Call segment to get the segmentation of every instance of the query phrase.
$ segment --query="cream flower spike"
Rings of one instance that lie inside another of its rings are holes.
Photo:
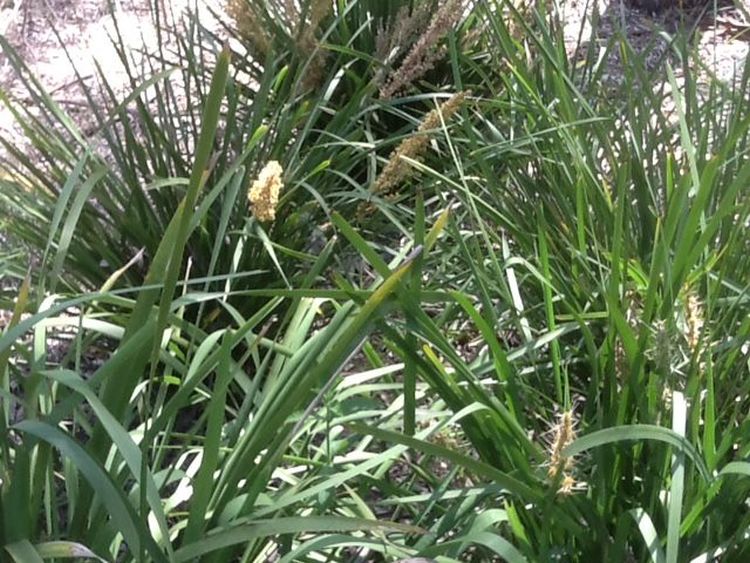
[[[260,172],[257,178],[253,183],[248,193],[248,199],[251,205],[251,210],[254,217],[262,222],[270,222],[276,219],[276,209],[278,202],[280,193],[283,188],[282,176],[283,170],[278,161],[269,161]]]

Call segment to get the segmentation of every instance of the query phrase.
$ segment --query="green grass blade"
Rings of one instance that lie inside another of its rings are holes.
[[[685,482],[685,453],[678,448],[672,457],[672,472],[668,508],[668,523],[667,536],[666,563],[677,563],[679,555],[680,541],[680,530]],[[674,390],[672,403],[673,415],[673,432],[685,439],[687,416],[687,403],[683,394]]]
[[[195,543],[186,545],[175,552],[174,563],[189,561],[224,548],[246,542],[258,538],[288,534],[352,531],[368,531],[379,532],[396,531],[408,533],[421,533],[422,529],[412,526],[393,522],[379,521],[331,516],[309,516],[307,517],[286,517],[240,524],[224,530],[215,530]]]
[[[430,556],[437,556],[442,552],[458,544],[480,545],[484,547],[502,560],[511,563],[526,563],[528,560],[511,542],[497,534],[487,531],[482,531],[468,534],[457,540],[444,542],[435,548],[425,550],[419,555]]]
[[[102,503],[110,514],[113,524],[127,542],[132,553],[138,553],[143,545],[154,561],[165,562],[169,561],[150,535],[143,522],[109,476],[85,450],[66,434],[59,429],[40,421],[27,420],[15,425],[15,429],[34,436],[52,445],[73,463],[86,479],[94,490],[98,491]]]
[[[352,423],[348,425],[352,431],[392,443],[401,444],[430,455],[449,460],[479,476],[489,479],[499,484],[515,494],[528,501],[541,500],[542,494],[507,474],[489,465],[465,455],[423,440],[388,430],[376,428],[359,423]]]
[[[51,541],[41,543],[34,545],[40,556],[45,559],[78,559],[82,558],[98,560],[103,563],[106,563],[106,560],[98,556],[85,546],[79,543],[66,541]]]
[[[706,482],[711,482],[712,478],[704,462],[700,457],[696,449],[686,438],[671,430],[663,427],[643,424],[633,424],[603,429],[580,437],[566,448],[563,455],[574,456],[593,448],[622,442],[646,440],[659,441],[670,445],[680,451],[684,452],[695,465],[701,475]]]
[[[106,430],[118,452],[126,462],[132,476],[147,492],[148,504],[157,522],[161,535],[158,542],[166,549],[168,554],[172,553],[166,516],[164,513],[160,497],[151,473],[147,471],[145,484],[141,480],[141,469],[142,457],[139,448],[125,429],[109,412],[86,382],[75,372],[67,370],[41,372],[44,376],[61,383],[74,390],[85,398],[96,415],[97,419]]]
[[[193,484],[193,494],[187,526],[184,537],[184,543],[188,544],[200,541],[203,523],[207,521],[206,516],[208,506],[215,479],[214,475],[219,463],[219,453],[225,416],[225,405],[227,390],[232,378],[231,359],[231,346],[232,342],[231,333],[225,333],[220,350],[220,362],[217,368],[217,378],[208,412],[208,426],[202,451],[201,465]]]
[[[641,509],[634,509],[629,512],[633,517],[636,523],[648,550],[651,559],[651,563],[666,563],[664,552],[661,548],[658,534],[652,520],[648,514]]]
[[[4,546],[4,548],[16,563],[43,563],[43,559],[35,548],[28,540],[22,540]]]
[[[94,172],[80,187],[74,199],[62,228],[61,234],[57,246],[57,251],[54,258],[51,273],[49,277],[49,291],[54,293],[57,282],[63,269],[63,265],[72,241],[75,229],[85,205],[92,191],[100,180],[107,174],[107,169],[103,167],[99,167]]]
[[[343,216],[336,212],[334,212],[331,217],[332,222],[359,253],[378,273],[383,278],[388,277],[391,273],[390,269],[386,263],[358,232],[345,220]]]

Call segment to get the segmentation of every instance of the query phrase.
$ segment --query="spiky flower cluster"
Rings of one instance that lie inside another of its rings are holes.
[[[227,14],[233,19],[238,30],[245,40],[249,42],[248,47],[251,56],[258,60],[262,60],[266,58],[270,50],[271,42],[269,35],[267,33],[263,20],[258,13],[256,8],[246,0],[228,0],[226,7]]]
[[[307,85],[317,84],[324,70],[325,52],[316,50],[318,46],[316,35],[322,22],[334,6],[331,0],[310,0],[304,13],[301,13],[299,8],[293,0],[270,0],[264,8],[249,0],[227,0],[227,13],[234,21],[238,30],[248,43],[249,53],[257,60],[262,61],[269,55],[272,43],[271,37],[267,31],[266,19],[272,17],[280,24],[286,28],[290,36],[295,37],[294,45],[302,57],[311,57],[303,81]]]
[[[558,491],[561,494],[571,494],[576,484],[575,480],[571,474],[575,463],[573,457],[564,455],[564,450],[576,439],[572,410],[568,410],[561,414],[558,421],[553,430],[554,437],[550,449],[550,455],[548,473],[548,477],[554,480],[561,474],[562,478],[560,487]]]
[[[685,322],[684,337],[687,342],[689,354],[695,359],[699,375],[705,371],[707,355],[705,354],[706,346],[701,346],[701,342],[705,337],[705,313],[702,301],[693,290],[688,290],[685,299]]]
[[[686,315],[686,328],[685,337],[691,352],[694,353],[698,350],[702,331],[704,324],[704,318],[703,307],[701,301],[693,291],[689,291],[686,297],[685,303]]]
[[[331,0],[311,0],[307,14],[306,22],[297,39],[297,48],[304,57],[312,57],[309,62],[302,81],[304,89],[315,89],[320,83],[325,73],[325,64],[328,53],[319,49],[316,35],[322,22],[332,9],[333,4]],[[302,20],[301,13],[296,20]]]
[[[709,340],[703,303],[694,289],[688,286],[683,288],[674,304],[672,313],[667,319],[659,319],[652,322],[653,339],[647,355],[655,363],[655,370],[665,378],[665,384],[669,393],[685,388],[690,365],[697,369],[697,374],[703,373],[708,359],[707,351],[711,348],[706,344]]]
[[[388,194],[401,184],[411,173],[413,169],[406,159],[418,160],[422,159],[429,145],[430,139],[429,133],[441,126],[441,119],[447,121],[457,112],[470,92],[460,92],[455,94],[437,108],[428,113],[423,120],[415,134],[402,141],[391,154],[385,167],[376,180],[372,192],[380,194]]]
[[[421,2],[416,4],[411,11],[407,5],[400,8],[394,20],[387,26],[380,25],[376,37],[376,48],[375,55],[387,67],[405,52],[408,47],[415,44],[419,38],[425,31],[430,21],[430,6],[428,2]],[[382,84],[384,77],[380,73],[376,79],[378,84]]]
[[[446,49],[440,46],[441,40],[453,29],[464,13],[464,6],[465,0],[446,0],[436,12],[431,20],[429,25],[416,42],[404,59],[399,67],[387,80],[380,90],[380,97],[387,100],[404,89],[433,68],[434,64],[444,56]]]
[[[248,199],[251,205],[251,210],[254,217],[261,222],[269,222],[274,220],[276,216],[276,209],[278,202],[280,193],[283,187],[282,178],[283,170],[278,161],[269,161],[261,171],[257,178],[253,183],[248,193]]]

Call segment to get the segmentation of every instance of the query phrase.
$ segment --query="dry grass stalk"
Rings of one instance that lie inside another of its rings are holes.
[[[571,474],[575,464],[573,457],[565,455],[564,450],[576,439],[572,409],[562,413],[559,418],[558,422],[553,429],[554,438],[550,447],[550,456],[548,472],[548,477],[553,480],[560,476],[562,477],[560,487],[557,491],[561,494],[571,494],[577,482]]]
[[[564,471],[573,468],[573,458],[564,455],[565,448],[573,442],[576,436],[573,421],[573,414],[570,410],[562,413],[559,418],[558,423],[554,426],[553,431],[554,437],[550,449],[550,462],[548,472],[548,477],[554,479],[562,469]]]
[[[308,18],[309,21],[308,28],[318,29],[321,23],[328,15],[331,11],[333,5],[331,0],[312,0]]]
[[[436,12],[427,28],[404,59],[397,71],[393,73],[380,90],[380,98],[389,99],[407,87],[431,69],[434,65],[445,53],[445,48],[439,46],[440,41],[452,30],[460,19],[464,11],[464,0],[447,0]]]
[[[302,27],[298,35],[296,42],[296,46],[301,53],[307,56],[311,55],[317,46],[316,35],[322,22],[332,8],[332,4],[330,0],[312,0],[306,15],[306,20],[300,23]]]
[[[293,0],[272,0],[268,5],[269,15],[285,27],[290,35],[296,37],[295,44],[298,52],[304,57],[315,56],[309,67],[305,80],[309,80],[311,75],[321,75],[324,68],[325,53],[319,52],[313,55],[317,46],[316,35],[322,22],[332,9],[332,0],[311,0],[304,18]],[[234,20],[240,34],[247,40],[250,53],[256,60],[265,60],[271,49],[272,41],[266,29],[267,25],[264,19],[265,9],[252,0],[227,0],[227,13]]]
[[[269,161],[261,171],[257,178],[253,183],[248,193],[248,199],[251,205],[251,210],[254,217],[261,222],[270,222],[275,220],[277,207],[280,193],[283,187],[282,176],[283,170],[278,161]]]
[[[389,26],[379,28],[376,37],[376,57],[385,65],[389,65],[411,45],[417,42],[419,36],[425,32],[430,20],[429,3],[423,2],[415,6],[411,13],[408,6],[404,6],[398,11],[394,20]]]
[[[263,60],[268,56],[271,46],[271,41],[265,29],[265,25],[261,16],[255,7],[246,0],[228,0],[226,9],[228,14],[234,21],[238,31],[248,42],[248,48],[251,56],[257,60]]]
[[[307,89],[314,89],[322,82],[326,69],[327,52],[319,49],[316,37],[322,22],[332,9],[332,0],[312,0],[308,12],[307,24],[299,36],[297,43],[297,48],[303,56],[311,57],[302,80],[302,88]]]
[[[429,132],[439,128],[443,120],[447,121],[456,113],[470,92],[460,92],[455,94],[437,108],[428,113],[420,125],[416,133],[402,141],[391,154],[385,167],[376,180],[372,192],[380,194],[388,194],[401,184],[414,170],[406,159],[421,160],[426,152],[430,141]]]

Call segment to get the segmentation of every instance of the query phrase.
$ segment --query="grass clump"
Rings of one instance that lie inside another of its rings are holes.
[[[193,102],[181,120],[166,72],[159,68],[128,97],[99,112],[99,134],[110,154],[100,155],[32,78],[25,82],[43,112],[34,118],[3,93],[47,167],[11,149],[0,191],[8,241],[27,250],[0,256],[9,283],[0,301],[9,314],[0,340],[1,408],[0,544],[4,558],[86,556],[105,560],[390,561],[419,557],[440,561],[742,561],[748,552],[748,318],[748,120],[744,88],[711,87],[706,95],[689,82],[693,53],[679,36],[671,44],[687,82],[678,89],[673,67],[665,67],[665,87],[647,88],[643,64],[626,68],[623,91],[602,95],[593,60],[583,72],[566,59],[556,18],[540,4],[522,10],[503,2],[231,2],[234,55],[198,26],[183,37],[175,56]],[[118,116],[133,104],[145,128],[138,132]],[[165,93],[154,108],[142,95],[151,87]],[[104,360],[88,369],[95,350],[105,348]],[[674,103],[676,118],[662,113],[666,99]],[[38,261],[27,276],[24,260],[30,253]],[[25,65],[2,43],[19,72]]]

